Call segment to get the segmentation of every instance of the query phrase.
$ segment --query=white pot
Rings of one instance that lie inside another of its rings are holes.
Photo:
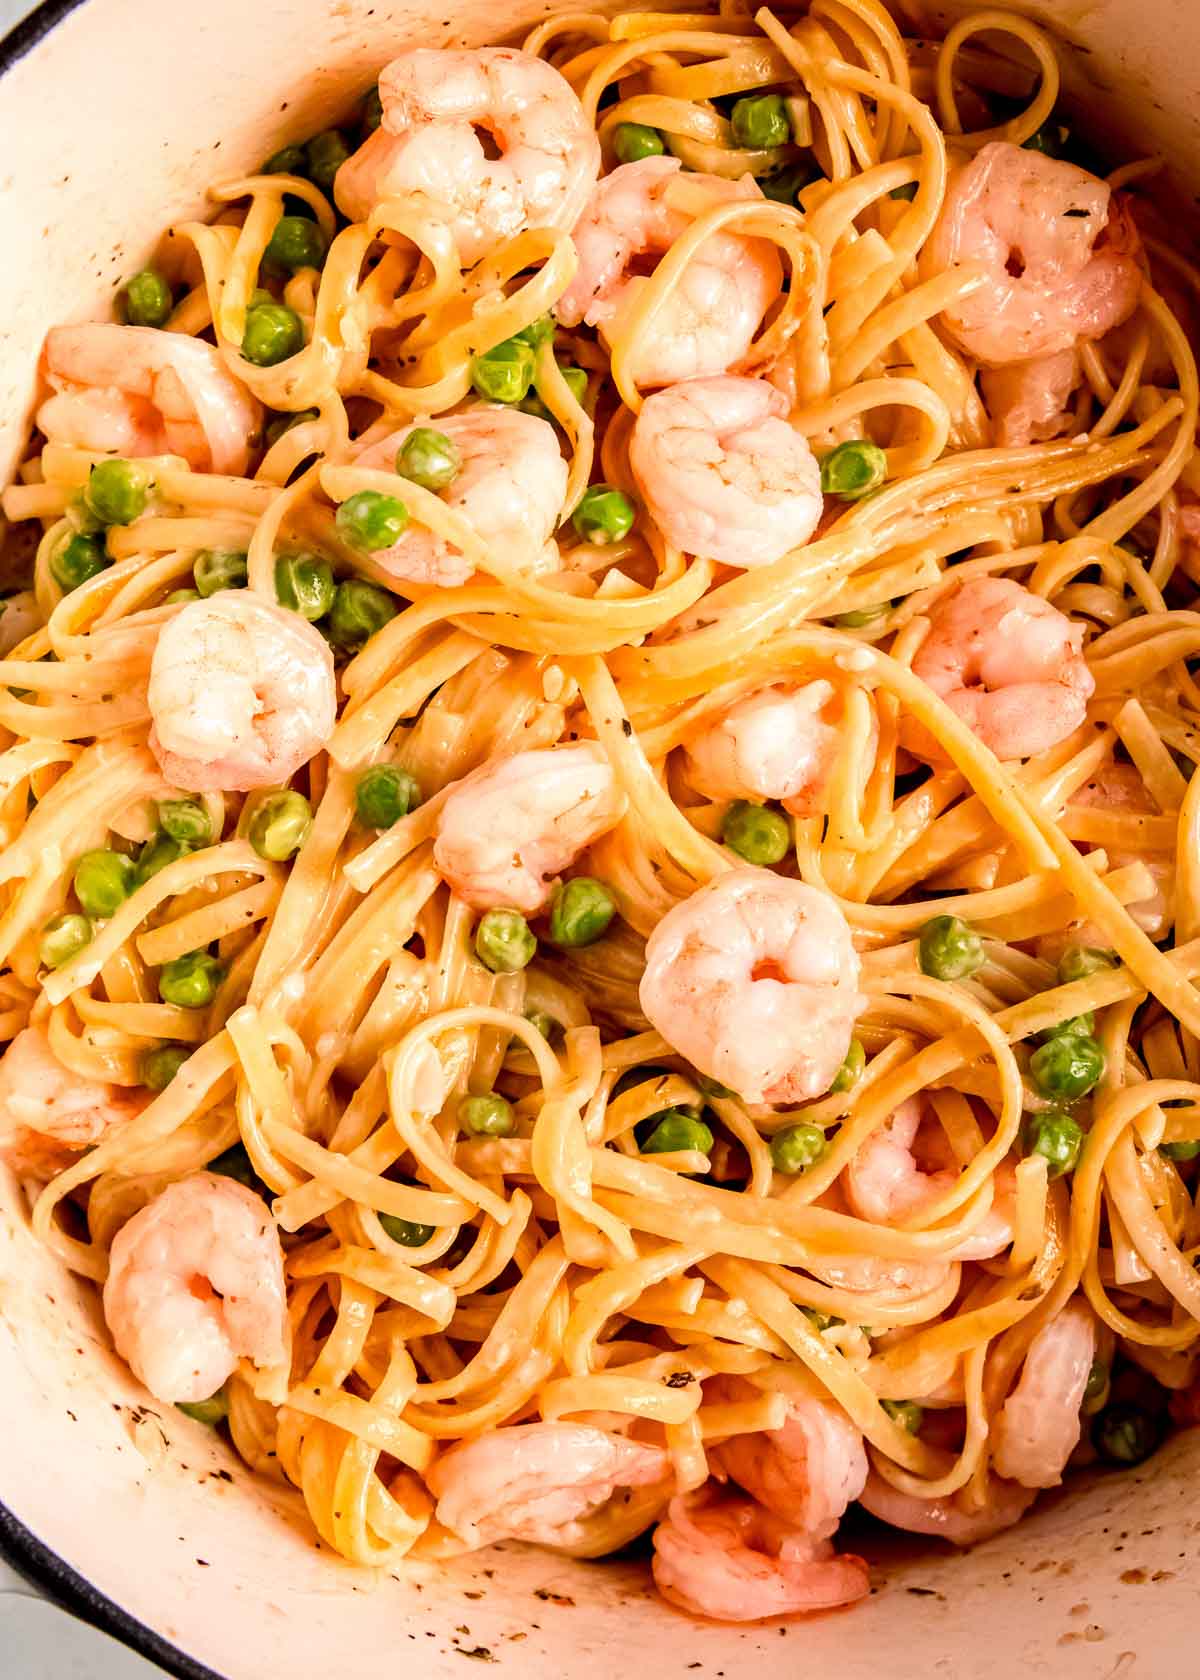
[[[0,1171],[0,1536],[26,1561],[78,1593],[86,1582],[90,1611],[179,1674],[262,1680],[389,1671],[465,1680],[467,1657],[537,1680],[834,1675],[840,1680],[1012,1680],[1045,1673],[1061,1680],[1163,1680],[1195,1670],[1199,1529],[1189,1475],[1200,1471],[1200,1430],[1178,1437],[1144,1467],[1046,1498],[1019,1528],[963,1555],[914,1540],[890,1548],[873,1598],[849,1613],[749,1631],[696,1623],[667,1609],[648,1591],[644,1565],[579,1564],[520,1547],[481,1555],[442,1570],[414,1566],[400,1577],[368,1577],[316,1545],[297,1496],[258,1482],[200,1426],[150,1400],[108,1350],[95,1299],[37,1247],[13,1186]],[[541,0],[465,0],[448,22],[449,0],[205,0],[48,0],[0,51],[0,481],[6,477],[28,420],[39,347],[48,326],[102,310],[116,284],[143,260],[166,222],[203,209],[203,189],[340,114],[397,47],[506,37],[552,9]],[[1045,0],[1032,9],[1082,47],[1102,118],[1123,110],[1144,151],[1164,147],[1193,191],[1200,186],[1200,0]]]

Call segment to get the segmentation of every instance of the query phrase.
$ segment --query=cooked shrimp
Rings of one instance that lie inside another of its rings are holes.
[[[504,405],[482,405],[437,418],[436,427],[457,445],[463,465],[441,498],[467,520],[507,566],[536,565],[561,518],[569,471],[552,424]],[[413,522],[394,546],[374,553],[372,559],[394,577],[449,587],[460,585],[473,575],[474,567],[461,550],[423,526]],[[364,467],[391,466],[403,441],[415,427],[408,427],[371,446],[355,463]]]
[[[605,753],[594,741],[520,753],[497,764],[483,766],[454,785],[441,810],[434,860],[454,892],[478,908],[511,907],[529,914],[545,906],[560,874],[586,847],[620,822],[627,804]]]
[[[826,1091],[846,1056],[854,1022],[866,1002],[858,993],[859,963],[845,918],[829,894],[766,869],[747,867],[728,871],[670,910],[650,935],[639,995],[643,1011],[657,1031],[697,1068],[754,1102],[789,1103]]]
[[[1068,803],[1069,808],[1104,810],[1149,816],[1159,810],[1134,765],[1113,762],[1104,766],[1072,795]],[[1169,855],[1148,853],[1144,846],[1132,851],[1106,848],[1110,868],[1117,869],[1141,862],[1157,882],[1155,891],[1148,897],[1126,905],[1127,911],[1152,940],[1162,938],[1174,918],[1174,860]],[[1099,936],[1092,943],[1105,944],[1104,938]]]
[[[1001,447],[1023,447],[1034,441],[1044,441],[1059,436],[1068,422],[1067,404],[1079,380],[1079,356],[1073,347],[1056,353],[981,371],[980,380],[984,400],[993,424],[994,442]]]
[[[164,1402],[196,1402],[214,1394],[233,1372],[240,1357],[266,1368],[287,1363],[290,1341],[282,1251],[277,1231],[261,1197],[232,1179],[203,1172],[171,1184],[123,1226],[111,1244],[109,1273],[103,1292],[104,1315],[118,1352],[151,1393]]]
[[[912,671],[933,689],[1001,760],[1014,760],[1042,753],[1064,739],[1083,723],[1095,683],[1082,655],[1083,626],[1009,578],[979,577],[967,582],[937,602],[930,615],[930,628],[913,661]],[[903,744],[918,756],[937,763],[945,755],[924,729],[906,720]]]
[[[815,1540],[827,1539],[836,1529],[848,1505],[860,1495],[869,1469],[861,1433],[838,1404],[803,1378],[797,1378],[787,1386],[788,1417],[780,1429],[739,1434],[712,1448],[712,1461],[767,1510]],[[742,1379],[724,1378],[706,1388],[706,1398],[737,1399],[757,1392]]]
[[[646,506],[671,545],[689,553],[741,568],[769,565],[810,538],[823,509],[819,466],[805,439],[786,420],[788,406],[785,397],[765,380],[725,376],[687,381],[650,395],[636,421],[629,445],[630,465]]]
[[[668,1601],[693,1614],[721,1621],[752,1621],[828,1609],[858,1600],[870,1590],[868,1567],[860,1557],[835,1553],[829,1542],[805,1533],[748,1499],[716,1498],[705,1488],[699,1494],[673,1499],[666,1518],[654,1530],[653,1576],[659,1591]]]
[[[252,592],[227,590],[186,606],[162,629],[152,658],[148,695],[153,724],[149,742],[168,781],[193,791],[244,790],[284,783],[320,749],[332,732],[337,711],[333,655],[321,634],[298,614],[260,599]]]
[[[997,366],[1060,352],[1103,335],[1131,315],[1140,295],[1141,273],[1128,247],[1136,248],[1136,233],[1127,217],[1111,213],[1111,190],[1105,183],[1072,164],[1005,142],[988,143],[951,180],[940,217],[922,260],[929,274],[940,274],[960,264],[982,270],[984,283],[951,305],[941,316],[947,329],[971,358]]]
[[[685,744],[688,777],[697,790],[712,799],[779,800],[791,813],[804,817],[822,814],[826,807],[830,779],[837,759],[844,708],[842,697],[831,683],[822,678],[794,689],[778,683],[755,691],[733,705],[720,721]]]
[[[580,267],[555,309],[560,322],[570,327],[582,321],[598,327],[606,346],[617,340],[647,280],[630,272],[636,258],[663,255],[694,221],[702,193],[705,209],[730,199],[759,200],[762,192],[748,176],[737,182],[690,172],[676,183],[681,164],[676,158],[653,157],[618,166],[598,184],[573,234]],[[764,239],[720,232],[704,241],[687,265],[672,296],[656,315],[650,341],[630,372],[640,385],[662,385],[725,373],[746,354],[766,312],[781,290],[782,268],[773,244]]]
[[[959,1495],[924,1499],[895,1489],[872,1469],[860,1498],[862,1506],[880,1520],[894,1527],[916,1533],[938,1536],[957,1546],[966,1547],[987,1539],[1018,1522],[1036,1498],[1036,1490],[989,1475],[985,1503],[981,1509],[969,1510],[959,1503]]]
[[[134,457],[172,453],[183,457],[194,470],[244,475],[262,424],[262,406],[233,375],[217,348],[188,335],[135,325],[91,324],[55,328],[47,335],[45,351],[47,378],[56,393],[38,409],[37,424],[51,442]]]
[[[112,1128],[135,1116],[144,1105],[144,1099],[112,1084],[83,1077],[64,1066],[52,1051],[47,1033],[40,1027],[25,1027],[14,1037],[0,1060],[0,1154],[19,1174],[48,1179],[68,1165],[74,1154],[96,1144]]]
[[[385,67],[379,78],[382,125],[338,171],[333,190],[339,208],[353,221],[363,221],[383,198],[414,196],[448,224],[464,266],[473,266],[499,244],[531,228],[569,231],[583,211],[600,170],[600,146],[595,132],[571,86],[549,63],[514,49],[436,50],[417,48],[404,52]],[[500,156],[489,156],[478,130],[489,135]]]
[[[663,1449],[633,1441],[617,1434],[585,1424],[552,1422],[503,1427],[453,1446],[435,1461],[425,1480],[437,1500],[436,1520],[475,1549],[509,1537],[555,1548],[574,1545],[584,1538],[583,1523],[623,1489],[649,1486],[667,1479],[671,1463]]]
[[[840,1181],[847,1203],[856,1215],[877,1224],[900,1223],[918,1214],[921,1208],[951,1187],[958,1176],[953,1167],[927,1173],[918,1168],[913,1151],[922,1119],[919,1101],[909,1098],[868,1138],[844,1168]],[[1015,1184],[1011,1169],[1001,1165],[996,1174],[996,1200],[980,1225],[944,1258],[959,1261],[993,1258],[1012,1242]]]
[[[1034,1336],[1028,1348],[1019,1380],[1005,1402],[992,1428],[992,1460],[997,1473],[1030,1489],[1059,1485],[1063,1470],[1081,1435],[1080,1409],[1096,1348],[1096,1321],[1086,1302],[1076,1297]]]
[[[32,590],[23,590],[0,599],[0,657],[4,657],[42,625],[43,619]]]

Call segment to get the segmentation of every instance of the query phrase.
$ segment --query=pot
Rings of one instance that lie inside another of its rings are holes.
[[[109,1350],[95,1298],[34,1242],[16,1186],[0,1168],[0,1536],[22,1564],[82,1610],[178,1675],[260,1680],[401,1666],[430,1680],[463,1680],[467,1659],[524,1675],[589,1680],[642,1671],[657,1676],[836,1674],[842,1680],[1007,1679],[1053,1672],[1057,1680],[1160,1680],[1193,1662],[1200,1523],[1194,1520],[1189,1477],[1200,1473],[1200,1430],[1178,1436],[1140,1470],[1107,1475],[1046,1497],[1018,1528],[962,1555],[912,1538],[880,1554],[876,1593],[851,1613],[752,1629],[698,1624],[668,1609],[648,1591],[644,1562],[583,1564],[517,1546],[379,1579],[352,1569],[316,1542],[294,1491],[253,1477],[210,1431],[148,1398]],[[450,20],[446,0],[210,0],[201,8],[158,0],[48,0],[0,48],[0,252],[0,482],[9,474],[30,415],[39,346],[49,326],[103,312],[118,282],[143,262],[165,223],[203,210],[206,183],[244,171],[287,140],[316,130],[343,112],[400,44],[477,44],[527,27],[551,8],[541,0],[513,0],[501,19],[486,0],[463,0]],[[1181,187],[1200,188],[1200,9],[1194,0],[1049,0],[1027,7],[1078,46],[1077,76],[1090,78],[1092,119],[1137,132],[1141,152],[1166,149]]]

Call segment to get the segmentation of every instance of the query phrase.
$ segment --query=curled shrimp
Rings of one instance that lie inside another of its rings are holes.
[[[1074,165],[1004,141],[983,146],[971,161],[952,177],[938,222],[922,258],[929,274],[940,274],[963,263],[983,271],[983,283],[943,311],[942,322],[968,355],[985,364],[1000,365],[1054,354],[1102,336],[1130,316],[1140,296],[1141,273],[1127,246],[1136,248],[1136,231],[1124,215],[1112,215],[1112,191],[1105,183]]]
[[[869,1572],[863,1559],[847,1554],[835,1554],[829,1541],[813,1537],[748,1499],[714,1497],[708,1489],[672,1500],[666,1518],[654,1530],[653,1576],[660,1594],[674,1605],[693,1614],[720,1621],[743,1622],[823,1610],[854,1602],[870,1591]]]
[[[246,591],[226,590],[186,606],[162,628],[152,659],[148,695],[153,724],[149,742],[168,781],[194,791],[247,790],[285,782],[324,745],[332,731],[337,710],[333,657],[322,635],[302,617]]]
[[[847,923],[832,897],[820,890],[762,868],[746,867],[726,872],[669,911],[650,935],[639,993],[642,1010],[658,1032],[697,1068],[753,1102],[789,1103],[826,1091],[846,1056],[854,1022],[866,1002],[858,993],[859,964]]]
[[[339,208],[353,221],[364,221],[381,199],[413,195],[424,201],[435,216],[449,226],[463,266],[473,266],[499,244],[530,228],[568,231],[582,212],[600,170],[600,147],[595,131],[570,85],[548,62],[514,49],[436,50],[418,48],[401,53],[380,74],[381,126],[338,171],[333,190]],[[500,156],[489,156],[478,130],[489,135]]]
[[[134,1117],[144,1105],[144,1100],[109,1082],[86,1079],[64,1066],[52,1050],[48,1036],[42,1027],[24,1027],[11,1042],[0,1060],[0,1154],[20,1175],[48,1179],[66,1167],[75,1154],[98,1143],[112,1128]]]
[[[992,1460],[997,1474],[1030,1489],[1059,1485],[1063,1470],[1081,1435],[1080,1411],[1096,1347],[1096,1321],[1087,1303],[1077,1297],[1036,1333],[1029,1346],[1018,1382],[1006,1400],[992,1428]]]
[[[907,1531],[940,1537],[957,1546],[966,1547],[989,1538],[1018,1522],[1036,1498],[1036,1491],[993,1475],[988,1477],[984,1502],[977,1510],[968,1508],[960,1495],[924,1498],[906,1493],[892,1486],[872,1469],[860,1498],[862,1506],[884,1523]]]
[[[1079,356],[1073,347],[1052,354],[981,371],[980,382],[986,407],[993,424],[994,442],[1001,447],[1023,447],[1034,441],[1045,441],[1059,436],[1068,422],[1067,404],[1079,380]]]
[[[801,1377],[787,1387],[787,1418],[781,1428],[735,1435],[712,1449],[711,1460],[760,1505],[817,1541],[833,1535],[848,1505],[860,1495],[869,1469],[861,1433],[839,1405]],[[741,1378],[724,1378],[706,1388],[706,1399],[736,1400],[758,1392]]]
[[[1131,764],[1113,762],[1105,765],[1073,794],[1068,801],[1069,808],[1108,811],[1138,816],[1154,814],[1159,810],[1137,769]],[[1149,853],[1144,846],[1134,851],[1106,848],[1110,868],[1116,869],[1143,863],[1157,884],[1151,896],[1126,905],[1127,911],[1149,937],[1156,940],[1162,938],[1174,919],[1174,858],[1166,855]],[[1072,939],[1104,945],[1105,940],[1099,933],[1093,941],[1072,931]]]
[[[968,581],[938,601],[930,614],[930,629],[913,660],[912,671],[933,689],[1000,760],[1014,760],[1040,754],[1063,740],[1083,723],[1095,683],[1082,655],[1083,628],[1034,593],[1008,578],[980,577]],[[903,743],[918,756],[937,763],[945,757],[931,735],[909,719],[904,728]]]
[[[837,760],[845,710],[842,696],[829,681],[819,679],[794,689],[778,683],[755,691],[734,704],[719,721],[685,743],[687,774],[695,789],[712,799],[779,800],[790,813],[804,817],[819,815],[826,809],[830,780]],[[868,767],[873,753],[864,754]]]
[[[48,333],[45,348],[46,375],[55,392],[38,409],[37,424],[51,442],[134,457],[173,454],[183,457],[194,470],[234,475],[244,474],[261,428],[263,412],[260,404],[229,370],[219,350],[201,340],[161,329],[104,323],[54,328]]]
[[[594,741],[518,753],[496,764],[484,765],[454,785],[442,807],[434,850],[435,863],[455,893],[477,908],[512,907],[530,915],[544,907],[557,883],[556,878],[586,847],[621,821],[627,802],[605,753]]]
[[[425,1479],[437,1501],[436,1520],[474,1549],[508,1537],[550,1547],[573,1547],[585,1539],[584,1523],[623,1489],[652,1486],[668,1477],[671,1463],[663,1450],[587,1424],[546,1422],[504,1427],[453,1446],[436,1460]]]
[[[630,464],[645,504],[669,543],[681,550],[743,569],[769,565],[808,540],[820,519],[823,505],[818,464],[805,438],[787,422],[788,403],[781,393],[764,380],[732,376],[688,380],[649,396],[636,420],[629,445]]]
[[[118,1352],[153,1395],[169,1403],[200,1401],[216,1393],[242,1357],[261,1367],[276,1367],[288,1361],[290,1340],[282,1252],[276,1228],[261,1198],[234,1180],[203,1172],[171,1184],[121,1228],[111,1244],[109,1273],[103,1292],[104,1315]]]
[[[479,535],[508,566],[537,565],[560,519],[569,475],[554,428],[544,420],[503,405],[482,405],[437,418],[436,427],[456,445],[463,465],[441,498],[473,526]],[[373,561],[394,577],[447,587],[463,584],[474,574],[474,566],[454,544],[415,522],[392,547],[373,553]],[[413,427],[408,427],[371,446],[354,464],[364,467],[390,466]],[[403,484],[396,493],[403,499]]]
[[[680,179],[678,158],[652,157],[618,166],[598,184],[572,235],[580,258],[578,270],[556,307],[557,318],[568,327],[582,322],[598,327],[607,348],[620,339],[647,279],[631,272],[635,259],[663,255],[689,227],[700,210],[731,200],[759,201],[762,192],[748,176],[737,182],[692,172]],[[629,371],[639,385],[663,385],[724,373],[745,356],[763,318],[782,286],[782,268],[774,244],[762,238],[719,232],[704,240],[681,274],[675,291],[656,314],[650,341]]]
[[[0,599],[0,657],[4,657],[41,626],[43,619],[33,590],[22,590]]]

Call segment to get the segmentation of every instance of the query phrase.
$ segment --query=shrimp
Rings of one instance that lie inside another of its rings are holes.
[[[54,1053],[45,1029],[26,1026],[12,1040],[0,1061],[0,1154],[21,1175],[47,1180],[68,1165],[75,1154],[98,1143],[111,1129],[134,1117],[144,1105],[144,1100],[110,1083],[85,1078],[65,1066]]]
[[[650,395],[636,421],[629,445],[630,465],[646,506],[669,542],[678,549],[743,569],[769,565],[809,540],[823,509],[819,467],[806,439],[787,422],[788,405],[782,394],[764,380],[725,376],[691,380]]]
[[[1069,798],[1068,807],[1072,809],[1091,809],[1142,815],[1155,814],[1158,809],[1135,766],[1114,762],[1105,765]],[[1126,905],[1127,911],[1150,938],[1156,940],[1164,936],[1174,917],[1174,859],[1169,856],[1148,854],[1144,846],[1132,851],[1106,848],[1110,868],[1116,869],[1139,863],[1144,864],[1156,883],[1155,891],[1148,897]],[[1092,942],[1104,946],[1104,938],[1098,935]]]
[[[570,231],[583,210],[599,174],[601,156],[598,138],[573,89],[554,67],[537,57],[514,49],[436,50],[417,48],[404,52],[385,67],[379,78],[382,125],[339,170],[333,188],[338,207],[353,221],[364,221],[381,199],[412,196],[424,201],[435,216],[448,225],[463,266],[469,267],[528,228]],[[500,156],[489,156],[478,130],[488,134]]]
[[[597,743],[586,741],[571,745],[522,752],[500,762],[480,767],[453,786],[441,810],[433,860],[455,893],[477,908],[513,907],[529,915],[543,908],[557,883],[556,878],[587,846],[619,823],[628,804],[606,755]]]
[[[654,1530],[653,1576],[661,1596],[687,1612],[718,1621],[744,1622],[828,1609],[856,1601],[870,1591],[869,1572],[863,1559],[849,1554],[835,1554],[829,1541],[809,1535],[748,1499],[715,1498],[706,1490],[672,1500],[666,1518]]]
[[[1030,1489],[1059,1485],[1064,1467],[1079,1442],[1082,1427],[1080,1411],[1096,1347],[1096,1323],[1089,1306],[1077,1297],[1037,1332],[1030,1343],[1018,1383],[1007,1398],[992,1428],[992,1460],[997,1474]]]
[[[584,1423],[542,1422],[499,1428],[475,1439],[460,1442],[437,1458],[425,1479],[437,1502],[437,1521],[475,1549],[508,1537],[550,1547],[573,1547],[585,1538],[584,1523],[623,1489],[655,1485],[670,1475],[670,1462],[666,1451]]]
[[[1141,294],[1141,272],[1128,247],[1136,248],[1136,232],[1127,216],[1110,213],[1111,188],[1074,165],[1004,141],[984,146],[951,180],[942,211],[925,251],[922,267],[932,276],[963,264],[982,270],[983,283],[954,302],[942,314],[943,325],[970,357],[994,367],[1055,354],[1102,336],[1131,315]]]
[[[848,1505],[860,1495],[869,1469],[861,1433],[837,1403],[802,1378],[796,1378],[787,1389],[788,1418],[781,1428],[735,1435],[712,1449],[712,1461],[767,1510],[817,1541],[833,1535]],[[756,1392],[744,1379],[726,1378],[706,1388],[706,1399],[736,1400]]]
[[[462,468],[441,498],[468,521],[506,565],[537,564],[560,520],[569,474],[553,427],[544,420],[503,405],[482,405],[437,418],[437,429],[451,439],[460,452]],[[391,576],[444,587],[462,585],[476,570],[459,548],[422,525],[410,525],[396,544],[371,556]],[[401,445],[414,427],[408,427],[371,446],[354,464],[361,466],[391,466]]]
[[[913,672],[933,689],[998,758],[1011,761],[1042,753],[1066,738],[1083,723],[1095,683],[1082,655],[1083,625],[1075,623],[1043,599],[1012,580],[985,576],[969,580],[937,602],[930,615],[930,628],[912,663]],[[944,760],[944,753],[926,730],[908,718],[902,737],[907,749],[933,763]]]
[[[647,279],[629,272],[637,258],[663,255],[690,226],[699,211],[730,200],[759,201],[762,192],[748,176],[737,182],[691,172],[679,179],[679,159],[652,157],[619,166],[600,182],[573,234],[579,257],[579,269],[555,308],[562,325],[596,325],[607,348],[620,339]],[[654,386],[725,373],[747,353],[763,317],[782,287],[782,269],[775,247],[766,239],[720,232],[703,241],[679,277],[677,287],[656,314],[652,334],[629,371],[638,384]]]
[[[96,323],[52,329],[47,336],[45,350],[47,377],[56,393],[38,409],[37,424],[51,442],[134,457],[172,453],[183,457],[194,470],[236,475],[245,473],[262,425],[263,407],[231,373],[218,349],[188,335],[145,327]]]
[[[0,657],[4,657],[42,625],[43,621],[33,590],[22,590],[0,599]]]
[[[103,1291],[103,1312],[118,1352],[156,1399],[171,1403],[200,1401],[214,1394],[233,1372],[240,1357],[261,1368],[286,1365],[291,1352],[282,1249],[277,1231],[262,1199],[237,1181],[209,1173],[199,1173],[170,1184],[121,1228],[111,1244],[109,1273]]]
[[[753,692],[732,706],[720,721],[686,744],[685,754],[689,779],[697,790],[712,799],[778,800],[793,814],[804,817],[819,815],[826,809],[830,780],[837,760],[844,714],[844,701],[832,684],[822,678],[795,689],[778,683]]]
[[[993,423],[994,441],[998,446],[1020,448],[1034,441],[1043,441],[1060,436],[1068,421],[1067,403],[1079,380],[1079,356],[1073,347],[1052,354],[981,371],[980,381],[986,406]]]
[[[985,1502],[979,1510],[968,1510],[953,1496],[921,1498],[896,1489],[872,1469],[860,1498],[861,1505],[880,1520],[894,1527],[911,1532],[937,1536],[957,1546],[966,1547],[987,1539],[1018,1522],[1036,1498],[1036,1491],[993,1475],[988,1477]]]
[[[669,911],[650,935],[639,993],[642,1010],[656,1030],[698,1069],[738,1092],[746,1102],[794,1103],[827,1090],[847,1054],[854,1022],[867,1001],[858,992],[859,962],[846,921],[831,895],[763,868],[744,867],[723,874]]]
[[[196,792],[246,790],[284,783],[325,744],[336,722],[336,687],[332,654],[322,635],[302,617],[246,591],[224,591],[186,606],[162,629],[152,657],[148,695],[153,724],[149,742],[168,781]]]

